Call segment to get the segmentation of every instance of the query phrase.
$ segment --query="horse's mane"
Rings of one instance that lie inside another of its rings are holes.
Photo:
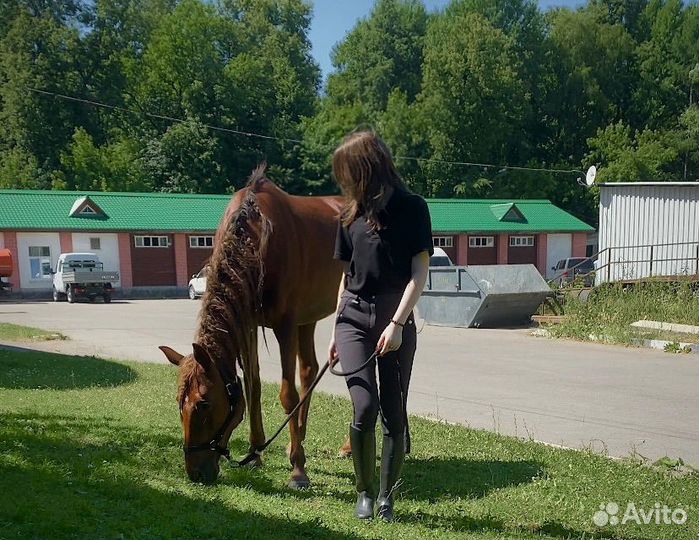
[[[184,362],[180,364],[180,373],[178,390],[177,395],[177,402],[182,406],[184,398],[188,395],[192,387],[199,377],[203,369],[198,362],[194,361]]]
[[[271,221],[261,213],[256,197],[267,181],[265,163],[256,168],[250,177],[241,203],[233,212],[227,212],[219,228],[207,278],[207,287],[203,299],[196,341],[210,352],[212,358],[219,364],[219,369],[234,372],[237,362],[245,372],[246,362],[257,355],[257,327],[262,321],[262,290],[264,279],[264,258],[271,229]]]

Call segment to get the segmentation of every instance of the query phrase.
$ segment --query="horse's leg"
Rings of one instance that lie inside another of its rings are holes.
[[[302,395],[305,395],[318,373],[318,364],[315,351],[314,334],[316,322],[299,327],[299,366]],[[298,422],[299,424],[299,432],[302,444],[306,437],[308,413],[309,412],[311,397],[300,407]]]
[[[275,335],[279,343],[282,372],[282,377],[280,395],[280,401],[287,415],[299,403],[299,395],[295,385],[296,359],[298,347],[298,328],[293,320],[288,320],[283,324],[274,328]],[[297,412],[296,416],[289,423],[291,445],[289,457],[293,469],[289,483],[289,487],[296,489],[308,487],[309,481],[305,471],[305,454],[301,442]]]
[[[255,339],[254,347],[251,347],[251,358],[246,360],[247,365],[244,376],[244,384],[250,424],[250,451],[263,445],[265,441],[265,435],[263,425],[261,406],[261,387],[259,371],[259,364],[257,348]],[[257,455],[250,465],[254,467],[262,465],[261,456]]]

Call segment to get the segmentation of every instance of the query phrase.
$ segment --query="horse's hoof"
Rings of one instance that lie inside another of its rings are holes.
[[[304,490],[310,488],[310,481],[306,478],[299,478],[297,479],[291,478],[288,484],[288,488],[295,490]]]
[[[338,452],[338,458],[345,459],[350,458],[352,455],[351,449],[343,447]]]

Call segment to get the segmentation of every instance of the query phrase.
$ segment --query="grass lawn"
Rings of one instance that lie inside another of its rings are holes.
[[[184,472],[179,419],[175,402],[176,370],[170,366],[119,362],[42,353],[18,353],[0,349],[0,538],[408,538],[697,538],[699,534],[699,476],[694,473],[681,475],[624,461],[615,461],[587,453],[563,450],[482,431],[413,419],[413,452],[405,464],[402,490],[395,507],[400,520],[392,524],[359,522],[352,517],[354,495],[351,462],[335,457],[347,431],[351,408],[347,400],[325,395],[314,396],[306,448],[312,488],[298,493],[285,488],[290,473],[284,449],[287,436],[267,450],[264,468],[237,470],[223,466],[219,484],[209,487],[189,483]],[[657,503],[683,508],[689,516],[685,525],[627,524],[598,528],[591,519],[602,503],[617,502],[621,516],[629,502],[648,512]],[[271,433],[282,419],[277,386],[265,385],[263,398],[267,433]],[[231,443],[233,455],[242,457],[247,447],[247,430],[240,428]]]
[[[0,323],[0,341],[32,341],[63,340],[67,338],[60,333],[48,331],[40,329],[7,323]]]
[[[699,325],[699,291],[688,282],[677,283],[649,282],[628,287],[618,284],[604,285],[593,290],[586,302],[581,301],[575,297],[567,298],[565,304],[566,319],[560,324],[547,326],[553,337],[571,338],[586,341],[599,341],[615,344],[634,345],[637,339],[665,339],[691,342],[696,343],[699,338],[695,335],[681,336],[665,331],[632,328],[631,323],[641,320],[649,320],[694,325]]]

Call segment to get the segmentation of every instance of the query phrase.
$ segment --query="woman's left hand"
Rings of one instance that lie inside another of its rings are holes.
[[[392,322],[391,321],[382,333],[378,341],[376,349],[380,357],[387,353],[399,349],[402,343],[402,327]]]

